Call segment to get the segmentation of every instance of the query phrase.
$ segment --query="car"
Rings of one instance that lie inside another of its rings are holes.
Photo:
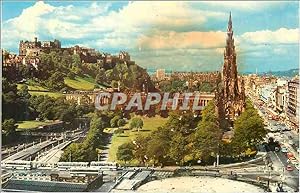
[[[287,158],[291,161],[289,162],[297,162],[297,160],[293,157],[291,157]]]
[[[294,142],[291,140],[289,140],[288,144],[289,142],[289,145],[294,145]]]
[[[293,167],[291,165],[287,165],[286,168],[287,171],[293,171]]]
[[[281,150],[282,153],[288,153],[288,151],[286,147],[282,147]]]
[[[285,131],[290,131],[292,130],[288,127],[285,127]]]
[[[299,163],[297,163],[296,165],[295,163],[295,167],[298,171],[299,169]]]
[[[294,166],[295,165],[299,163],[298,160],[294,159],[295,160],[291,160],[291,162]]]

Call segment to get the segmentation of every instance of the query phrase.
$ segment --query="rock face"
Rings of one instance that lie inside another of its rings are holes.
[[[226,46],[224,52],[224,63],[222,73],[219,77],[219,84],[216,95],[216,109],[218,113],[219,119],[227,119],[232,121],[244,111],[245,107],[245,98],[244,81],[240,78],[238,76],[236,60],[236,54],[233,35],[232,22],[231,15],[230,13],[227,31]]]

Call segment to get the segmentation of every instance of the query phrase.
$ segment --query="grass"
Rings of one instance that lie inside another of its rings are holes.
[[[52,92],[50,91],[46,88],[41,86],[34,82],[30,82],[30,85],[26,85],[28,86],[28,88],[30,95],[35,96],[33,95],[37,96],[42,95],[47,95],[51,97],[57,98],[63,96],[63,94],[58,92]],[[19,91],[24,84],[17,84],[17,88]]]
[[[26,85],[28,86],[28,90],[31,91],[50,91],[48,89],[41,86],[35,85]],[[17,84],[17,88],[19,91],[24,84]]]
[[[125,129],[123,134],[114,134],[112,138],[112,141],[110,146],[108,160],[111,161],[117,161],[116,154],[118,147],[124,143],[125,143],[129,142],[133,140],[139,135],[147,135],[158,128],[158,127],[163,125],[167,122],[167,118],[163,118],[158,116],[154,117],[150,117],[152,118],[145,117],[141,117],[143,120],[144,124],[143,129],[142,129],[138,132],[134,130]],[[113,129],[109,128],[108,128],[104,131],[111,133],[113,133]],[[128,128],[128,124],[124,127],[127,128]]]
[[[89,76],[82,77],[76,76],[74,80],[71,79],[67,77],[64,80],[65,84],[70,87],[77,90],[93,90],[95,87],[95,82],[93,78]]]
[[[63,94],[58,92],[50,92],[36,91],[29,91],[30,95],[35,96],[33,95],[37,96],[42,95],[47,95],[51,97],[58,98],[62,96],[63,96]]]
[[[39,126],[43,126],[51,124],[52,122],[35,121],[34,121],[21,121],[17,123],[18,126],[17,130],[21,130],[30,129],[38,128]]]

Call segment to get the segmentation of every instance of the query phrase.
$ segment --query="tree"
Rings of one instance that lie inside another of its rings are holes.
[[[114,80],[112,80],[111,83],[111,87],[114,88],[118,88],[118,81]]]
[[[147,151],[149,147],[148,143],[150,139],[150,136],[148,136],[138,135],[135,140],[135,144],[136,144],[134,152],[134,156],[141,164],[145,164],[145,163],[147,160]]]
[[[73,54],[72,57],[72,66],[79,67],[80,69],[81,65],[81,60],[79,55],[77,54]]]
[[[76,75],[74,72],[71,71],[67,74],[68,78],[69,78],[73,80],[75,79]]]
[[[22,97],[23,97],[28,100],[31,96],[29,93],[28,86],[26,85],[22,85],[19,91],[18,90],[18,95]]]
[[[119,120],[122,118],[118,115],[117,115],[111,119],[110,122],[111,127],[117,127],[118,126],[117,122],[118,124],[118,120]]]
[[[127,122],[123,119],[119,119],[117,123],[117,126],[120,127],[124,126],[126,123]]]
[[[132,119],[130,123],[130,129],[137,128],[139,132],[139,129],[142,129],[143,125],[143,120],[141,118],[137,117],[136,117]]]
[[[263,139],[267,133],[266,129],[264,128],[264,124],[263,119],[259,116],[257,111],[248,100],[246,107],[246,110],[242,113],[234,123],[234,135],[232,143],[234,144],[236,152],[240,152],[245,150],[248,148],[255,149],[256,145],[260,143]]]
[[[8,142],[9,141],[16,141],[16,131],[17,127],[16,123],[14,119],[6,119],[2,124],[2,129],[4,132],[5,136]]]
[[[53,90],[58,91],[65,87],[64,80],[64,75],[60,72],[55,72],[55,73],[51,75],[46,84],[47,84],[48,87]]]
[[[105,69],[101,68],[100,68],[98,72],[98,74],[97,74],[95,79],[96,83],[102,84],[106,82],[106,78]]]
[[[187,141],[186,137],[184,137],[182,133],[177,132],[177,133],[174,134],[170,142],[169,156],[179,165],[183,165],[184,161],[184,157],[186,156],[187,152]]]
[[[148,140],[147,138],[147,155],[149,158],[150,159],[154,161],[154,164],[159,163],[163,165],[165,164],[167,160],[169,160],[170,155],[168,154],[171,146],[170,143],[172,140],[172,132],[165,128],[158,128],[158,130],[154,131],[149,138]]]
[[[217,118],[213,102],[212,100],[205,108],[202,113],[202,119],[199,124],[197,128],[197,130],[195,134],[195,149],[199,152],[195,152],[200,156],[202,160],[208,161],[208,160],[211,156],[215,156],[220,153],[219,152],[219,148],[221,143],[222,135],[222,131],[217,123]]]
[[[129,161],[133,159],[133,155],[134,145],[131,143],[125,143],[121,145],[118,148],[117,153],[116,155],[118,160],[124,161],[126,165],[127,160],[128,161]]]

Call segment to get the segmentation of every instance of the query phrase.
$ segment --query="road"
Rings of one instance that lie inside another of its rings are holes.
[[[271,136],[280,143],[281,147],[285,147],[291,154],[292,152],[294,156],[299,162],[299,155],[297,151],[299,147],[299,137],[297,133],[289,128],[283,121],[277,121],[268,118],[271,112],[265,105],[259,105],[257,101],[252,96],[251,98],[255,106],[259,111],[260,115],[264,118],[265,122],[270,130],[267,136]],[[268,152],[268,155],[273,165],[273,169],[281,173],[281,175],[272,178],[283,181],[285,183],[289,186],[298,189],[299,185],[299,170],[292,164],[287,162],[288,160],[287,154],[281,151],[276,152]],[[292,171],[287,171],[287,167],[288,165],[292,167]]]

